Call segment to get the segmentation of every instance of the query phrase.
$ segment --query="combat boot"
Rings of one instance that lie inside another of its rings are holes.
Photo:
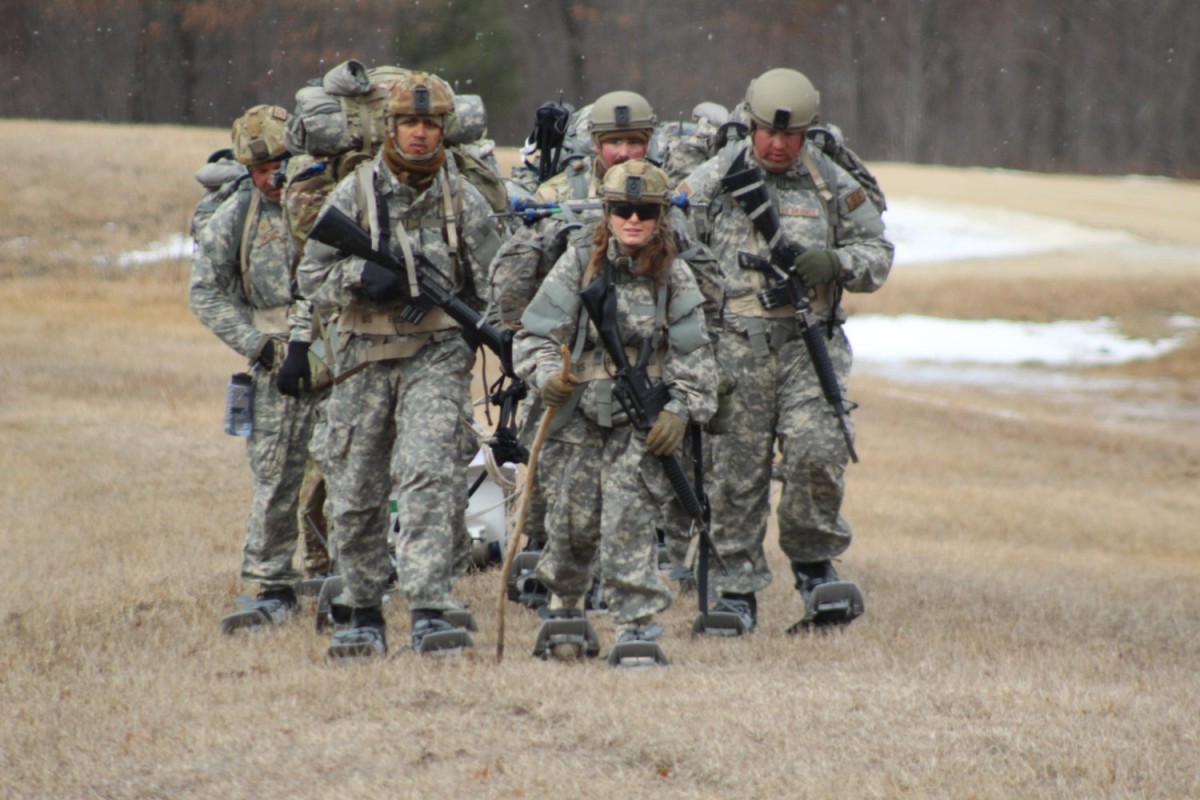
[[[544,622],[539,629],[533,655],[541,658],[571,661],[598,656],[600,647],[597,636],[583,609],[583,597],[565,598],[553,593],[548,604]]]
[[[223,634],[231,634],[239,630],[275,626],[287,621],[298,606],[296,592],[290,587],[261,588],[256,598],[238,597],[239,610],[221,619],[220,627]]]
[[[331,660],[381,658],[387,656],[386,625],[380,605],[360,608],[353,608],[350,613],[349,627],[334,634],[327,652],[327,658]]]
[[[618,634],[618,640],[608,657],[609,666],[617,667],[667,666],[669,662],[658,640],[662,633],[661,625],[648,623],[644,620],[623,625]]]
[[[476,645],[466,629],[457,627],[446,619],[445,611],[420,609],[412,611],[412,629],[411,636],[413,649],[418,653],[424,655],[447,655],[460,652]]]
[[[804,618],[787,629],[788,634],[809,632],[813,630],[847,625],[864,612],[864,603],[858,584],[840,579],[830,560],[817,562],[792,562],[792,568],[796,581],[795,585],[804,600],[805,606]]]

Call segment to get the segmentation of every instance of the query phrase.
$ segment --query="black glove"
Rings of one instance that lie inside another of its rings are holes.
[[[390,303],[404,296],[406,288],[398,275],[393,271],[375,262],[368,261],[364,263],[360,285],[362,294],[375,305],[382,305]]]
[[[293,341],[288,344],[287,353],[277,375],[276,382],[276,387],[280,393],[299,399],[302,391],[307,392],[311,391],[312,380],[308,354],[310,346],[309,342]]]
[[[841,268],[840,262],[835,254],[829,250],[809,249],[797,256],[795,260],[795,268],[806,289],[812,289],[820,285],[834,281],[840,276]]]
[[[273,339],[268,339],[260,350],[254,360],[255,364],[268,371],[273,368],[275,361],[275,344]]]

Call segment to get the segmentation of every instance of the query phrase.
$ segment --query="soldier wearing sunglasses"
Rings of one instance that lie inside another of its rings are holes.
[[[602,184],[603,217],[577,231],[524,313],[514,343],[514,362],[518,373],[554,413],[542,458],[556,467],[544,473],[547,542],[535,569],[536,578],[551,590],[550,617],[582,616],[594,558],[598,555],[604,597],[618,629],[618,644],[656,641],[662,629],[651,620],[671,603],[671,594],[658,572],[655,530],[674,495],[657,457],[677,452],[689,422],[705,423],[717,409],[717,372],[705,321],[703,296],[688,264],[680,258],[667,211],[671,194],[666,173],[645,160],[632,160],[609,169]],[[639,432],[613,398],[613,365],[581,305],[579,291],[596,280],[609,282],[617,293],[617,330],[633,362],[647,342],[651,355],[647,375],[669,386],[670,399],[646,435]],[[572,350],[572,372],[568,381],[560,377],[562,345]],[[572,658],[583,653],[554,651],[548,655]]]

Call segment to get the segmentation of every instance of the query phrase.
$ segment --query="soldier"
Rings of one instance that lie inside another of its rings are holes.
[[[670,606],[670,594],[658,574],[654,529],[673,493],[655,456],[674,454],[689,420],[704,424],[716,409],[716,366],[708,341],[703,310],[704,299],[688,265],[677,257],[676,242],[666,215],[671,194],[665,173],[645,160],[632,160],[607,169],[601,189],[603,219],[584,227],[573,239],[523,314],[513,349],[517,372],[554,410],[553,432],[543,452],[556,467],[545,482],[548,543],[537,565],[536,577],[551,589],[550,616],[581,616],[593,558],[598,550],[605,600],[619,630],[618,644],[655,641],[662,629],[650,624],[654,614]],[[618,293],[617,330],[628,352],[636,354],[641,343],[647,340],[656,346],[651,375],[670,386],[670,400],[644,436],[613,401],[610,366],[595,330],[581,310],[579,292],[595,279]],[[560,378],[562,344],[573,348],[571,380]],[[619,649],[609,661],[620,664]]]
[[[501,242],[486,199],[457,172],[442,143],[447,117],[453,108],[453,92],[435,75],[414,71],[395,80],[388,97],[388,137],[377,156],[343,179],[327,198],[322,214],[335,207],[368,230],[379,251],[389,249],[408,269],[404,277],[379,264],[343,254],[310,238],[298,270],[300,290],[319,310],[338,309],[338,381],[332,389],[321,445],[339,561],[346,586],[341,599],[351,608],[350,628],[336,633],[327,653],[332,658],[383,655],[387,649],[382,601],[390,570],[387,548],[388,494],[394,486],[399,508],[399,534],[396,544],[397,580],[411,613],[413,647],[420,653],[473,645],[466,631],[446,620],[446,612],[457,607],[450,593],[454,565],[454,537],[462,528],[467,499],[467,466],[476,445],[462,419],[471,419],[470,382],[474,354],[457,323],[435,306],[416,323],[409,322],[424,300],[415,289],[416,270],[427,270],[467,302],[478,302],[473,288],[486,284],[486,267]]]
[[[313,422],[313,401],[284,396],[276,390],[274,376],[284,356],[288,313],[293,301],[290,241],[279,200],[281,193],[275,178],[289,152],[282,141],[287,112],[281,107],[262,105],[249,109],[233,123],[233,150],[237,160],[248,167],[251,179],[221,205],[199,233],[189,290],[190,307],[201,322],[233,349],[250,360],[254,380],[253,425],[247,449],[254,480],[254,496],[248,520],[241,570],[242,579],[260,584],[257,599],[222,621],[223,632],[284,621],[296,606],[295,584],[302,577],[292,564],[298,535],[298,499]]]
[[[539,200],[560,203],[576,200],[598,200],[604,175],[618,164],[645,157],[657,119],[648,101],[636,92],[622,90],[606,93],[585,109],[587,122],[573,123],[590,127],[590,136],[595,156],[570,158],[564,170],[537,188]],[[518,330],[520,317],[547,273],[566,249],[568,235],[582,224],[594,223],[603,217],[600,207],[562,214],[520,229],[506,242],[490,267],[491,305],[501,324]],[[669,228],[677,237],[676,248],[691,266],[705,296],[705,312],[711,318],[718,314],[724,299],[723,277],[715,260],[704,249],[685,239],[686,221],[679,210],[668,205],[673,222]],[[540,520],[545,510],[538,485],[526,489],[535,492],[525,529],[530,550],[540,550],[546,536]],[[539,420],[542,409],[530,403],[522,428],[526,439]],[[558,471],[543,455],[541,475],[549,475]],[[676,548],[678,555],[686,550],[686,543]],[[534,603],[543,596],[534,593]],[[519,575],[519,564],[513,575]]]
[[[840,514],[851,431],[843,434],[820,385],[793,306],[765,309],[757,294],[769,284],[762,274],[739,266],[739,251],[763,256],[792,250],[794,262],[777,265],[802,279],[842,393],[851,367],[851,351],[842,326],[846,315],[839,302],[843,291],[871,292],[883,285],[892,265],[893,245],[885,238],[882,217],[858,182],[805,139],[806,129],[818,121],[819,95],[805,76],[791,69],[772,69],[751,82],[745,97],[751,132],[745,140],[733,141],[684,180],[679,188],[695,201],[710,204],[691,217],[729,276],[724,331],[717,345],[718,361],[737,383],[730,432],[714,440],[712,505],[714,538],[730,570],[712,576],[721,597],[717,609],[742,614],[748,631],[758,622],[756,594],[771,581],[764,550],[775,444],[783,456],[773,473],[783,484],[778,510],[779,539],[805,603],[805,615],[789,633],[832,622],[848,622],[862,610],[861,597],[850,582],[839,582],[831,561],[849,547],[852,530]],[[824,582],[848,589],[841,611],[822,608],[813,595]],[[782,237],[771,241],[767,220],[775,220]]]

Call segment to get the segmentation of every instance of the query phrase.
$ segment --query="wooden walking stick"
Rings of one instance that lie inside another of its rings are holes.
[[[508,579],[528,514],[540,451],[547,436],[556,407],[547,406],[541,419],[533,442],[530,448],[527,467],[516,521],[507,546],[500,577],[497,611],[497,646],[496,655],[497,663],[502,662],[505,638],[505,615]],[[565,382],[570,382],[570,351],[565,344],[561,345],[562,365],[559,377]]]

